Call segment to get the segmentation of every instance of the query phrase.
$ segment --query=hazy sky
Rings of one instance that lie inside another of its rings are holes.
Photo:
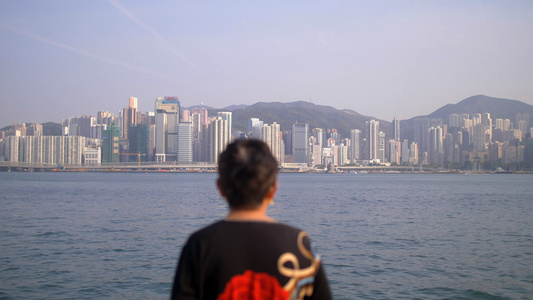
[[[442,106],[477,94],[519,100],[533,105],[533,1],[206,1],[110,1],[0,0],[0,127],[17,122],[58,122],[69,116],[94,115],[102,109],[116,113],[128,104],[129,96],[138,97],[141,111],[153,110],[155,98],[159,96],[178,96],[184,106],[203,104],[218,108],[234,104],[252,104],[258,102],[289,102],[302,100],[339,109],[351,109],[363,114],[386,120],[396,117],[403,119],[430,113]]]

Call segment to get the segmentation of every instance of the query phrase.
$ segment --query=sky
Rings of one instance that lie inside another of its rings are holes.
[[[59,122],[64,118],[91,115],[103,110],[116,113],[128,105],[130,97],[138,97],[140,111],[152,111],[157,97],[177,96],[184,107],[203,104],[215,108],[261,102],[282,102],[307,101],[340,109],[348,109],[383,120],[405,119],[428,114],[443,106],[478,94],[522,101],[533,105],[533,1],[438,1],[312,1],[174,1],[81,0],[77,1],[0,0],[0,127],[20,122],[38,123]]]

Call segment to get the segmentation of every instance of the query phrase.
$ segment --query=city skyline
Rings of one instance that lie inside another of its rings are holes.
[[[503,2],[475,1],[451,3],[447,1],[389,3],[376,1],[287,3],[283,2],[253,3],[228,2],[180,3],[161,1],[147,3],[110,1],[85,3],[56,1],[36,2],[0,2],[0,55],[8,59],[0,61],[0,119],[2,127],[19,122],[42,123],[104,110],[116,113],[123,108],[123,99],[133,96],[146,103],[161,95],[179,95],[184,107],[199,103],[216,108],[261,102],[280,102],[307,101],[340,109],[348,109],[383,120],[404,119],[429,113],[445,105],[478,94],[517,100],[533,105],[532,71],[533,67],[532,3],[528,1]],[[139,105],[142,111],[152,110],[151,106]]]
[[[493,118],[489,112],[479,113],[450,113],[446,119],[436,117],[420,116],[413,119],[414,137],[408,138],[401,136],[400,120],[392,120],[392,133],[388,138],[379,126],[379,121],[371,119],[366,122],[364,138],[360,129],[351,129],[349,137],[344,137],[334,128],[310,127],[308,122],[295,121],[290,131],[282,131],[280,125],[275,122],[268,124],[253,116],[248,119],[248,129],[244,131],[232,131],[233,112],[217,112],[216,116],[208,117],[207,108],[194,108],[190,110],[182,107],[177,96],[168,96],[155,99],[155,111],[144,113],[138,110],[138,98],[130,97],[127,105],[117,116],[101,110],[96,116],[70,117],[61,121],[62,136],[43,136],[43,125],[35,124],[27,126],[23,123],[15,124],[6,132],[2,130],[0,142],[0,161],[6,159],[11,162],[94,164],[130,161],[129,155],[136,155],[140,166],[141,161],[174,162],[207,162],[216,163],[219,155],[233,138],[256,137],[266,142],[281,166],[294,163],[303,166],[342,166],[350,164],[379,165],[384,164],[401,165],[410,164],[471,167],[475,169],[487,163],[517,163],[533,161],[533,129],[530,125],[530,115],[525,112],[516,113],[514,121],[498,117]]]

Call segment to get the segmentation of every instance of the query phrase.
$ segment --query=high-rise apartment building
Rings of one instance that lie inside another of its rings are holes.
[[[368,152],[368,155],[369,153],[368,160],[376,160],[380,158],[378,158],[379,140],[378,138],[379,134],[379,121],[374,120],[366,121],[367,129]],[[384,146],[383,144],[383,148],[384,150]],[[384,154],[383,152],[383,156],[384,158]]]
[[[177,160],[178,162],[189,163],[193,161],[193,136],[192,123],[188,122],[188,123],[183,122],[178,124],[178,145]]]
[[[280,125],[275,122],[273,124],[269,125],[266,124],[261,127],[261,137],[260,139],[264,141],[269,147],[273,155],[279,163],[282,161],[281,154],[281,136]]]
[[[217,113],[218,117],[227,122],[227,124],[224,129],[225,131],[222,138],[223,138],[223,151],[230,142],[231,144],[232,136],[232,112],[219,112]]]
[[[435,164],[443,164],[444,155],[443,134],[443,130],[440,126],[438,127],[431,127],[429,131],[430,142],[428,154],[429,156],[429,162]]]
[[[91,116],[83,116],[81,117],[72,117],[62,120],[63,135],[70,136],[81,136],[85,137],[90,138],[91,134],[91,128],[95,122],[95,118]]]
[[[407,139],[405,139],[402,141],[401,148],[401,164],[408,164],[409,162],[409,143]]]
[[[208,110],[205,108],[193,108],[192,110],[192,114],[197,113],[198,113],[200,117],[200,121],[201,125],[206,125],[209,123]]]
[[[217,117],[213,119],[212,118],[211,122],[203,126],[201,134],[200,157],[200,161],[210,162],[217,163],[219,154],[224,150],[227,145],[227,139],[226,135],[228,131],[228,121],[223,119],[219,117]]]
[[[356,161],[361,159],[360,153],[361,149],[361,130],[357,129],[352,129],[350,132],[350,141],[349,154],[349,158],[351,162],[355,163]]]
[[[418,164],[419,156],[418,151],[418,147],[416,143],[415,142],[411,142],[409,152],[409,164],[416,165]]]
[[[97,114],[97,118],[96,120],[99,125],[105,124],[105,125],[109,126],[115,123],[115,118],[116,118],[114,114],[110,112],[106,111],[99,111]]]
[[[460,128],[460,115],[458,114],[450,114],[449,116],[449,120],[448,125],[452,128]]]
[[[191,112],[187,109],[183,109],[181,113],[181,122],[187,123],[191,122]]]
[[[322,128],[316,128],[312,130],[313,135],[316,139],[316,143],[322,148],[325,146],[324,142],[325,138],[324,129]]]
[[[385,137],[385,133],[380,131],[378,134],[378,140],[377,155],[377,159],[380,161],[378,162],[385,163],[386,161],[386,154]]]
[[[396,118],[394,118],[392,122],[392,125],[393,137],[395,141],[400,141],[400,120],[399,120]]]

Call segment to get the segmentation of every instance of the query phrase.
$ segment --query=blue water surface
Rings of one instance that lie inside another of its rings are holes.
[[[335,299],[533,299],[533,175],[367,174],[281,174],[278,197],[268,213],[278,220],[306,230],[313,239],[325,265]],[[168,299],[180,249],[189,233],[224,216],[227,211],[224,201],[217,193],[215,187],[216,174],[210,173],[13,173],[0,173],[0,299]]]

